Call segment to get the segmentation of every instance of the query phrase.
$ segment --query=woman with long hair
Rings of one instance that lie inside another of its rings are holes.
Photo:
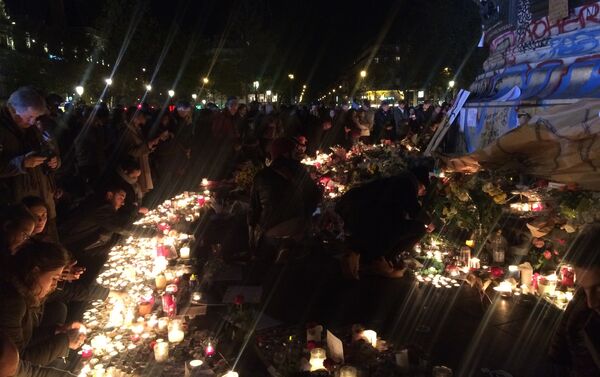
[[[86,337],[78,331],[82,324],[75,323],[58,327],[45,336],[33,336],[43,314],[44,302],[47,296],[55,290],[64,268],[68,264],[70,259],[67,251],[59,245],[53,243],[36,241],[30,241],[22,246],[16,254],[10,258],[0,276],[0,332],[4,333],[16,344],[19,349],[22,359],[41,365],[48,365],[58,358],[67,356],[69,349],[78,349]]]

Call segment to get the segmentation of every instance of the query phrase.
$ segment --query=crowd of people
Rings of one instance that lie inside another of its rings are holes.
[[[249,194],[248,227],[248,249],[253,251],[253,274],[259,281],[293,243],[301,242],[307,235],[311,217],[319,205],[323,193],[300,160],[337,145],[350,149],[355,143],[408,142],[419,149],[425,146],[443,119],[449,104],[438,105],[429,100],[414,109],[402,101],[394,105],[384,100],[378,109],[373,109],[368,101],[331,107],[320,104],[288,106],[256,103],[244,104],[232,96],[222,110],[210,103],[198,110],[185,100],[169,106],[155,108],[145,103],[135,106],[110,109],[103,102],[90,107],[83,104],[68,105],[61,111],[61,99],[55,95],[45,95],[33,87],[23,87],[14,92],[0,110],[0,199],[2,206],[0,236],[1,277],[0,282],[0,377],[25,376],[63,376],[70,373],[61,369],[61,359],[84,344],[82,314],[89,302],[124,293],[111,291],[95,283],[111,250],[120,238],[131,234],[133,222],[158,203],[184,190],[197,190],[204,176],[214,180],[228,180],[241,165],[252,164],[258,170]],[[431,217],[421,209],[421,201],[429,183],[429,168],[415,166],[398,176],[372,182],[350,190],[337,203],[336,210],[346,225],[348,253],[343,260],[343,268],[349,278],[358,278],[358,269],[389,277],[402,277],[405,269],[397,261],[398,251],[411,249],[425,233],[435,230]],[[588,308],[597,311],[596,291],[588,293]]]

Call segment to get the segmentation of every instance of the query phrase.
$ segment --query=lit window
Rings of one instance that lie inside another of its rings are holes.
[[[7,45],[10,49],[14,50],[15,48],[14,41],[12,37],[11,36],[7,36]]]

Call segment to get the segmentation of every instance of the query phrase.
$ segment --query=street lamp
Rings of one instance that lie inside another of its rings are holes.
[[[191,96],[194,101],[197,99],[197,94],[193,93],[195,94],[191,94],[193,95]]]
[[[84,92],[84,90],[83,86],[79,86],[75,87],[75,89],[76,93],[80,96],[82,96]]]
[[[152,86],[149,84],[148,83],[145,87],[148,92],[150,92],[152,90]]]
[[[367,74],[366,70],[361,70],[360,72],[360,76],[361,78],[365,78],[367,75]]]
[[[111,78],[107,78],[106,77],[105,82],[108,86],[111,86],[113,82]]]
[[[169,97],[174,97],[175,93],[174,90],[170,89],[168,92]]]
[[[454,80],[450,80],[448,84],[449,88],[454,88],[455,84],[455,81]]]
[[[209,82],[209,81],[208,77],[204,77],[202,80],[204,84],[208,84]]]
[[[303,85],[303,89],[306,89],[307,87],[307,85]]]
[[[290,74],[292,73],[288,74],[288,78],[291,80],[294,80],[295,77],[294,74]]]

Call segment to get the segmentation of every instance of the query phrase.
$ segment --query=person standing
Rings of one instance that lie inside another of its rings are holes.
[[[409,122],[410,116],[409,111],[407,107],[406,101],[401,100],[398,104],[398,107],[393,110],[394,119],[395,125],[395,131],[398,138],[400,140],[404,139],[409,133]]]
[[[55,190],[52,177],[52,173],[60,167],[60,156],[45,139],[40,130],[36,127],[36,123],[41,116],[47,113],[45,100],[37,90],[31,87],[22,87],[12,93],[6,104],[0,108],[0,204],[16,204],[24,197],[32,195],[41,197],[48,204],[48,226],[50,235],[56,240],[58,239],[55,229],[56,213],[54,194]]]
[[[392,112],[388,101],[384,100],[375,115],[373,131],[371,135],[373,143],[378,143],[382,140],[395,140],[395,134],[394,117]]]

